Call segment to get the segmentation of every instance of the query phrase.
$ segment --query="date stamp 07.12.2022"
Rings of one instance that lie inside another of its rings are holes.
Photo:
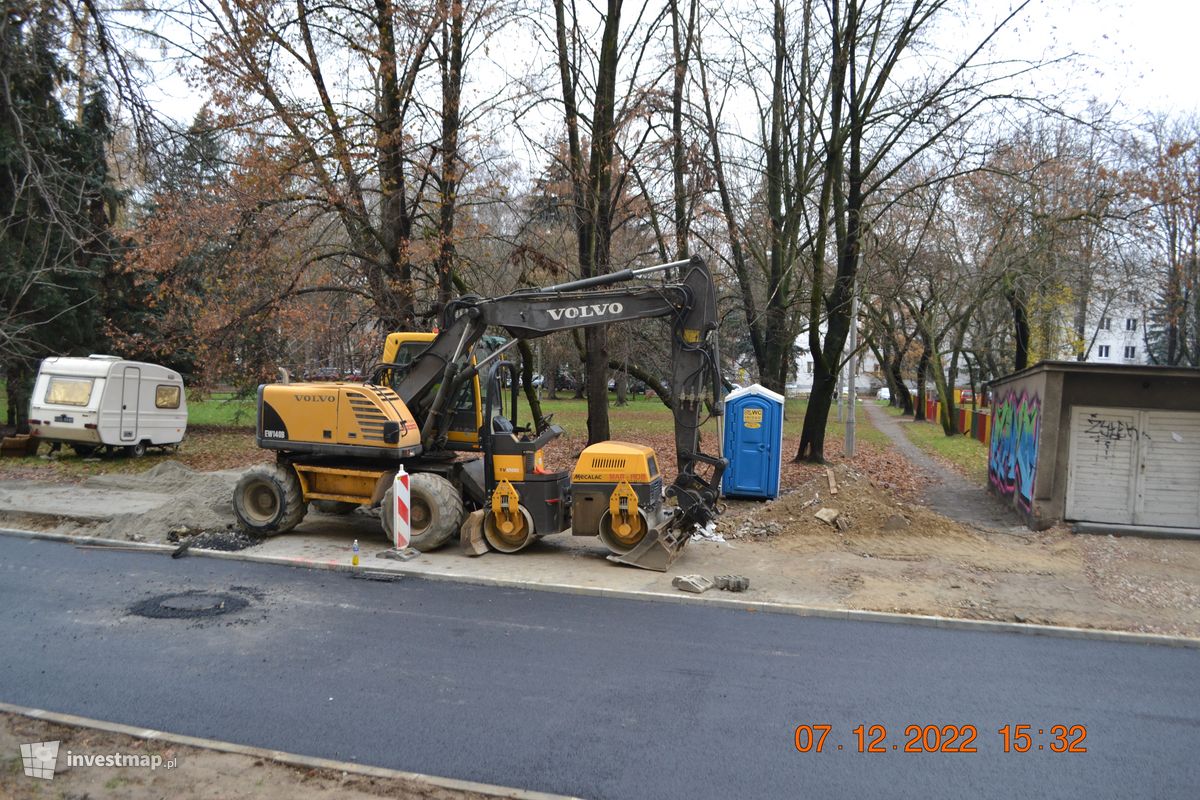
[[[957,725],[911,724],[904,727],[903,737],[891,736],[885,725],[861,723],[849,731],[850,737],[841,742],[832,724],[799,724],[794,731],[794,746],[800,753],[822,753],[834,751],[865,753],[975,753],[989,741],[1006,753],[1050,752],[1055,753],[1086,753],[1087,726],[1076,724],[1055,724],[1040,726],[1013,723],[1005,724],[981,741],[977,726],[969,724]]]

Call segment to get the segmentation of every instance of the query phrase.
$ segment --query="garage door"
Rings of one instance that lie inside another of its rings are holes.
[[[1200,413],[1085,407],[1072,407],[1066,518],[1071,520],[1172,527],[1200,528]]]

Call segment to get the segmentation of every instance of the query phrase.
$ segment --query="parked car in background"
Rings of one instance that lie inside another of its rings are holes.
[[[890,402],[891,396],[890,389],[887,387],[881,387],[876,396],[878,400],[882,401],[886,401]]]

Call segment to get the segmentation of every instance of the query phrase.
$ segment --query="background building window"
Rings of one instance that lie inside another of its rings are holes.
[[[1137,328],[1137,320],[1134,318],[1127,318],[1125,328],[1128,331],[1135,331]]]
[[[1136,348],[1133,346],[1126,346],[1124,349],[1124,357],[1127,359],[1131,359],[1135,358],[1136,352]]]
[[[1108,358],[1110,351],[1110,347],[1107,345],[1100,345],[1098,348],[1098,358]]]
[[[1105,316],[1101,318],[1099,325],[1099,330],[1110,330],[1110,318]]]

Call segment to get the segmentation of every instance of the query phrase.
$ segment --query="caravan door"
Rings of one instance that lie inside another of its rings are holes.
[[[140,368],[126,366],[123,371],[120,428],[120,440],[132,442],[137,439],[140,380]]]

